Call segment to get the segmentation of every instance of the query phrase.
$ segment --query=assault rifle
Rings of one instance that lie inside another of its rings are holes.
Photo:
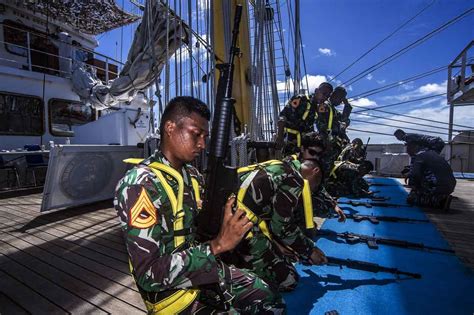
[[[363,149],[363,158],[366,159],[367,155],[367,149],[370,139],[370,137],[368,137],[368,139]]]
[[[241,52],[237,46],[237,41],[242,11],[242,5],[236,5],[231,44],[229,55],[228,63],[220,64],[216,66],[220,73],[217,89],[215,107],[211,134],[207,169],[206,188],[205,197],[203,203],[203,208],[198,219],[198,233],[203,237],[209,239],[215,237],[218,233],[222,224],[223,218],[223,208],[229,195],[238,188],[238,178],[236,169],[224,165],[226,158],[229,143],[233,110],[235,101],[232,97],[232,93],[234,66],[234,58]]]
[[[404,222],[411,223],[409,222],[420,223],[428,223],[429,221],[430,220],[422,219],[415,219],[399,217],[389,216],[377,216],[371,215],[351,214],[345,214],[346,218],[354,220],[356,222],[360,222],[365,220],[369,221],[374,224],[379,224],[380,221],[393,222]],[[335,218],[339,217],[336,213],[331,216]]]
[[[350,200],[348,201],[338,201],[338,204],[348,204],[352,206],[363,206],[368,208],[372,208],[373,206],[386,207],[411,207],[411,205],[406,205],[396,204],[381,202],[372,202],[360,201]]]
[[[449,253],[454,253],[454,251],[450,249],[443,248],[437,247],[427,246],[422,243],[418,243],[395,239],[383,238],[372,236],[359,234],[355,233],[347,232],[340,233],[329,230],[319,230],[317,235],[328,236],[335,236],[344,239],[349,244],[353,244],[364,243],[371,249],[378,249],[378,244],[414,249],[425,250],[431,250]]]
[[[366,271],[374,273],[383,272],[394,274],[398,276],[401,275],[405,275],[413,278],[420,279],[421,275],[417,273],[413,273],[409,272],[401,271],[399,269],[395,268],[381,266],[377,264],[363,261],[348,259],[344,259],[328,256],[326,256],[328,261],[328,265],[337,265],[341,267],[344,266],[353,269]]]

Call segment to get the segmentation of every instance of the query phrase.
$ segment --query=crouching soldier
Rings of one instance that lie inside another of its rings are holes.
[[[263,279],[272,284],[281,291],[289,291],[296,287],[298,280],[298,275],[292,263],[296,258],[310,264],[326,264],[326,258],[322,251],[315,247],[313,241],[305,235],[298,225],[295,219],[295,213],[299,203],[303,204],[305,209],[307,224],[311,225],[313,222],[311,200],[311,191],[317,188],[321,180],[321,168],[316,161],[307,160],[302,162],[295,160],[289,162],[273,160],[239,169],[241,184],[238,196],[239,203],[245,210],[254,223],[251,233],[236,248],[233,254],[239,256],[238,263],[239,267],[250,269]]]
[[[407,203],[418,205],[444,209],[448,211],[451,199],[451,195],[456,185],[456,180],[449,164],[434,150],[426,150],[421,146],[415,143],[407,143],[407,153],[412,157],[410,168],[408,174],[408,183],[412,189],[407,198]]]
[[[199,100],[189,97],[178,97],[170,101],[163,114],[160,127],[161,139],[160,148],[149,158],[143,161],[131,159],[127,162],[139,164],[127,173],[117,186],[114,204],[119,217],[127,248],[131,270],[137,286],[143,298],[149,314],[208,313],[223,311],[234,313],[283,313],[285,308],[281,296],[266,283],[254,274],[223,263],[219,255],[234,248],[253,225],[239,208],[234,213],[231,208],[235,199],[231,199],[227,202],[222,227],[217,237],[207,242],[201,243],[196,240],[196,218],[200,203],[199,197],[200,193],[197,170],[188,164],[196,158],[205,147],[210,114],[206,105]]]
[[[369,191],[369,186],[362,176],[364,176],[373,170],[373,164],[369,161],[364,161],[359,164],[352,163],[348,161],[336,161],[332,170],[331,171],[326,187],[331,196],[337,197],[346,196],[351,196],[359,198],[368,197],[372,195],[372,191]]]

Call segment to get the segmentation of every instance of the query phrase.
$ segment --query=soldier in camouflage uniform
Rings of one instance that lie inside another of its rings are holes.
[[[304,135],[306,133],[314,131],[314,124],[317,116],[316,111],[318,106],[326,101],[332,93],[333,89],[332,85],[326,82],[322,82],[313,95],[309,96],[303,94],[299,94],[292,97],[280,113],[280,120],[278,126],[278,131],[277,144],[282,145],[283,139],[285,132],[287,139],[284,154],[290,154],[297,153],[301,144],[301,139]]]
[[[312,194],[313,215],[322,218],[329,217],[331,213],[336,213],[339,217],[339,222],[344,222],[346,218],[342,209],[338,206],[337,202],[327,191],[323,182]],[[324,163],[324,154],[327,146],[327,142],[326,138],[317,132],[312,132],[305,135],[302,139],[302,145],[299,153],[296,158],[301,161],[309,159],[310,160],[315,159]],[[295,216],[299,226],[304,232],[308,236],[312,238],[317,234],[317,226],[312,229],[308,229],[305,227],[303,206],[299,205]],[[292,159],[295,158],[291,156],[286,159]],[[323,180],[326,175],[323,171]]]
[[[432,150],[440,154],[443,149],[445,145],[444,141],[440,137],[436,137],[419,134],[411,133],[405,133],[402,129],[397,129],[394,133],[395,137],[400,141],[404,141],[407,145],[413,143],[427,150]]]
[[[368,183],[364,180],[363,176],[373,170],[373,164],[369,161],[364,161],[359,164],[355,164],[348,161],[341,162],[336,162],[329,176],[326,187],[331,196],[339,197],[344,196],[351,196],[360,198],[363,197],[368,197],[372,195],[372,193],[369,189]]]
[[[340,154],[343,148],[348,144],[349,140],[346,134],[346,129],[350,122],[349,117],[343,117],[342,113],[335,108],[344,101],[345,107],[351,108],[351,106],[346,99],[347,93],[343,87],[336,87],[328,100],[321,105],[317,107],[317,116],[316,123],[319,133],[327,137],[328,143],[328,147],[325,153],[324,164],[325,172],[328,174],[334,162]],[[350,110],[346,110],[346,112],[350,112]]]
[[[339,156],[337,160],[340,161],[348,161],[352,163],[358,164],[365,160],[366,156],[366,153],[364,149],[362,140],[359,138],[354,138],[356,139],[352,140],[351,144],[346,146],[343,150]]]
[[[309,190],[317,188],[321,179],[320,168],[314,161],[303,161],[293,160],[289,162],[283,161],[266,162],[255,166],[248,167],[243,170],[239,170],[240,179],[242,183],[241,189],[246,189],[243,194],[239,193],[239,199],[260,221],[251,230],[253,235],[239,244],[234,252],[240,257],[239,266],[253,271],[262,278],[282,291],[292,290],[297,285],[298,275],[290,259],[285,253],[291,253],[292,258],[297,258],[311,264],[322,264],[326,262],[324,254],[314,246],[314,242],[305,236],[295,220],[295,211],[299,202],[302,202],[302,196],[304,188],[304,177],[308,182],[308,197],[310,198]]]
[[[209,111],[204,103],[191,97],[177,97],[170,102],[163,114],[160,127],[161,139],[160,150],[128,172],[118,185],[114,202],[123,231],[133,276],[150,314],[160,313],[169,314],[183,313],[188,314],[227,311],[231,313],[283,313],[285,307],[280,295],[254,274],[225,264],[220,260],[219,255],[234,248],[252,225],[241,209],[232,212],[233,197],[227,202],[222,226],[218,236],[209,242],[200,243],[196,239],[195,219],[199,208],[199,189],[197,171],[189,164],[204,148],[208,130]]]
[[[453,172],[449,164],[436,152],[432,150],[424,150],[422,146],[410,142],[407,146],[407,152],[412,158],[410,168],[408,175],[408,182],[412,189],[407,199],[407,203],[423,206],[438,208],[449,209],[449,205],[451,198],[450,196],[456,185],[456,180],[453,175]]]

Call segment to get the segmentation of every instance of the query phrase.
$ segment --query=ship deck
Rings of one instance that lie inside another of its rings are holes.
[[[111,200],[84,207],[44,214],[40,214],[41,194],[28,195],[0,199],[0,314],[34,313],[39,314],[70,313],[145,313],[145,308],[129,273],[127,255]],[[474,202],[471,197],[474,190],[474,181],[460,179],[456,188],[450,212],[441,212],[430,209],[423,210],[448,242],[459,258],[465,265],[474,270]]]

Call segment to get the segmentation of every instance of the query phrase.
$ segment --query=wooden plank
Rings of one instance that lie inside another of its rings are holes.
[[[75,243],[82,246],[86,246],[95,250],[101,252],[110,257],[118,259],[125,262],[128,262],[128,255],[118,244],[112,243],[106,243],[99,241],[95,235],[78,231],[71,229],[65,229],[69,231],[67,232],[57,226],[53,227],[55,228],[47,230],[52,234],[61,238],[65,238],[71,240]],[[19,218],[17,215],[3,212],[0,216],[8,219],[12,219]],[[103,233],[107,233],[107,229],[105,227]]]
[[[115,265],[122,265],[124,271],[118,271],[116,266],[107,266],[97,261],[95,261],[76,253],[76,249],[81,247],[76,246],[60,247],[49,241],[41,238],[36,235],[26,234],[16,236],[44,250],[49,253],[59,257],[69,262],[110,280],[138,292],[129,271],[126,263],[115,261]],[[3,241],[8,242],[8,239]]]
[[[8,260],[9,259],[19,262],[25,267],[47,279],[64,290],[73,293],[85,301],[77,304],[82,305],[92,304],[107,312],[116,313],[138,314],[143,312],[143,307],[132,305],[135,301],[134,296],[138,295],[138,301],[142,302],[138,293],[128,290],[121,286],[114,285],[102,278],[94,276],[85,270],[59,259],[54,257],[46,252],[20,239],[18,239],[9,244]],[[130,299],[130,302],[123,300],[124,297]],[[4,268],[5,264],[0,264],[0,268]],[[0,256],[0,261],[3,260]],[[94,284],[88,282],[95,282]]]
[[[32,314],[63,314],[67,313],[63,309],[46,299],[37,292],[4,272],[0,269],[0,289],[5,292],[5,294],[17,304],[20,304],[28,312]],[[13,307],[11,305],[3,304],[0,307],[0,311],[4,312],[3,308]],[[20,302],[24,300],[24,303]],[[10,314],[16,314],[15,312]]]
[[[128,263],[115,259],[105,255],[100,252],[95,251],[89,248],[79,245],[69,240],[58,237],[45,231],[41,230],[41,228],[36,228],[28,231],[29,234],[34,235],[39,238],[50,244],[74,253],[104,266],[108,269],[112,269],[120,272],[125,274],[129,274],[129,270]],[[3,223],[2,217],[0,215],[0,222]]]
[[[95,312],[105,314],[105,312],[77,296],[73,293],[65,290],[48,279],[15,260],[11,259],[3,254],[0,254],[0,259],[6,263],[0,264],[0,270],[4,273],[22,283],[26,288],[23,288],[23,295],[15,297],[15,302],[27,308],[32,296],[35,297],[37,302],[40,306],[44,304],[49,308],[53,307],[48,304],[55,304],[54,311],[59,313],[68,312],[86,313]],[[10,294],[18,288],[14,287],[8,287],[8,293]],[[39,313],[34,309],[32,313]],[[61,309],[56,309],[57,306]]]
[[[12,299],[8,296],[0,291],[0,314],[17,314],[21,315],[25,314],[29,314],[26,309],[23,308]],[[2,275],[0,272],[0,277],[2,277]],[[1,283],[0,286],[1,288]]]

